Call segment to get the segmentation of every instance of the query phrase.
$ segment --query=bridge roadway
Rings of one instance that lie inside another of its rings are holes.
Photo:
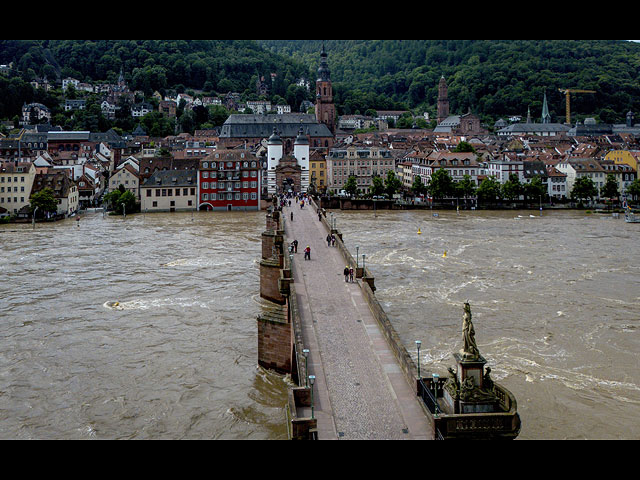
[[[343,274],[345,261],[337,248],[327,247],[326,237],[328,232],[312,207],[306,205],[303,210],[293,203],[291,208],[285,208],[283,213],[286,223],[286,242],[299,241],[299,247],[294,259],[293,273],[305,344],[310,351],[308,362],[309,374],[317,376],[314,391],[315,417],[318,421],[318,440],[428,440],[433,438],[432,427],[420,405],[419,400],[400,369],[366,301],[358,283],[346,284]],[[311,246],[311,261],[304,261],[304,248]],[[290,220],[291,211],[295,220]]]

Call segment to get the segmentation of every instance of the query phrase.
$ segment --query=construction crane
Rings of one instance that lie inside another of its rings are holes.
[[[559,89],[560,92],[566,95],[566,124],[571,126],[571,94],[574,93],[594,94],[598,92],[588,90],[568,89]]]

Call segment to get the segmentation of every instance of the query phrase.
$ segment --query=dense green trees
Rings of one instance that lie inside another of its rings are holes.
[[[598,197],[598,189],[597,187],[591,178],[585,176],[581,176],[576,178],[574,185],[570,194],[570,198],[580,204],[582,204],[585,199],[590,201]]]
[[[51,213],[55,214],[57,212],[58,204],[53,190],[47,187],[33,194],[30,199],[30,212],[33,213],[37,209],[37,216],[41,218],[47,215],[47,213]]]
[[[105,195],[104,200],[105,204],[109,206],[112,213],[112,215],[122,215],[135,213],[139,212],[140,205],[137,203],[135,195],[129,191],[121,184],[119,188]]]
[[[435,116],[439,79],[444,75],[448,82],[452,113],[464,114],[470,109],[489,124],[505,115],[526,115],[529,106],[534,118],[540,118],[545,91],[553,119],[563,121],[565,102],[559,88],[578,88],[598,91],[596,95],[576,95],[571,106],[578,119],[591,115],[603,122],[623,122],[628,110],[640,111],[640,45],[618,40],[325,40],[333,80],[336,86],[340,114],[353,113],[356,107],[363,112],[365,108],[389,109],[391,105],[402,105],[419,113],[426,111]],[[322,40],[259,40],[262,45],[274,52],[288,55],[312,69],[316,68]]]
[[[633,200],[637,200],[640,196],[640,179],[636,179],[628,186],[625,193],[630,196]]]
[[[529,107],[534,118],[540,118],[543,99],[546,92],[553,121],[563,121],[565,102],[559,88],[595,89],[596,95],[577,95],[571,100],[575,120],[594,117],[603,122],[624,122],[627,111],[640,111],[640,44],[617,40],[326,40],[338,114],[364,113],[368,110],[411,110],[417,114],[428,112],[435,117],[440,76],[447,78],[452,114],[466,113],[470,109],[490,126],[499,118],[508,115],[525,115]],[[0,119],[14,119],[24,103],[39,102],[55,110],[62,99],[62,92],[47,93],[33,89],[29,83],[33,78],[46,76],[51,82],[70,76],[84,81],[116,83],[121,69],[130,87],[148,96],[157,91],[163,94],[170,90],[220,94],[235,90],[247,98],[256,96],[255,81],[262,76],[269,80],[271,72],[276,74],[271,83],[273,98],[284,99],[296,112],[304,100],[314,101],[313,94],[295,83],[302,76],[314,82],[322,41],[318,40],[0,40],[0,64],[13,64],[13,74],[0,75]],[[92,126],[102,121],[91,115],[78,121]],[[411,127],[406,118],[401,125]],[[127,130],[124,122],[117,127]]]
[[[113,127],[129,132],[136,127],[123,109],[123,115],[114,122],[106,122],[96,111],[88,114],[65,114],[63,107],[65,92],[58,91],[47,94],[31,87],[29,81],[46,76],[52,84],[69,76],[84,82],[98,83],[103,82],[116,84],[121,70],[131,90],[143,92],[147,100],[157,91],[164,95],[170,90],[208,95],[225,94],[231,91],[241,93],[248,99],[257,99],[255,92],[255,81],[262,76],[269,79],[272,72],[277,75],[270,84],[272,94],[284,99],[297,109],[304,100],[312,99],[309,92],[294,85],[298,77],[310,77],[306,67],[263,49],[254,40],[0,40],[0,64],[14,64],[9,75],[0,75],[0,119],[11,119],[21,114],[21,108],[24,103],[39,102],[50,108],[56,120],[66,128],[104,130]],[[188,129],[220,124],[219,112],[214,112],[210,118],[185,118],[184,122]],[[151,130],[174,133],[169,125],[156,122]]]

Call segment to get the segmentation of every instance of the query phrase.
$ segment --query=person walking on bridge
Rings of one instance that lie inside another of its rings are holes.
[[[345,283],[348,283],[349,281],[350,270],[348,266],[345,266],[344,273],[343,271],[345,278]]]
[[[310,246],[307,246],[305,250],[305,255],[304,259],[310,261],[311,259],[311,250]]]

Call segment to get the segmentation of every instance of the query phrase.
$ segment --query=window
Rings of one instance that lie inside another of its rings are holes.
[[[151,190],[147,190],[146,193],[146,195],[148,198],[152,196],[152,192]]]

